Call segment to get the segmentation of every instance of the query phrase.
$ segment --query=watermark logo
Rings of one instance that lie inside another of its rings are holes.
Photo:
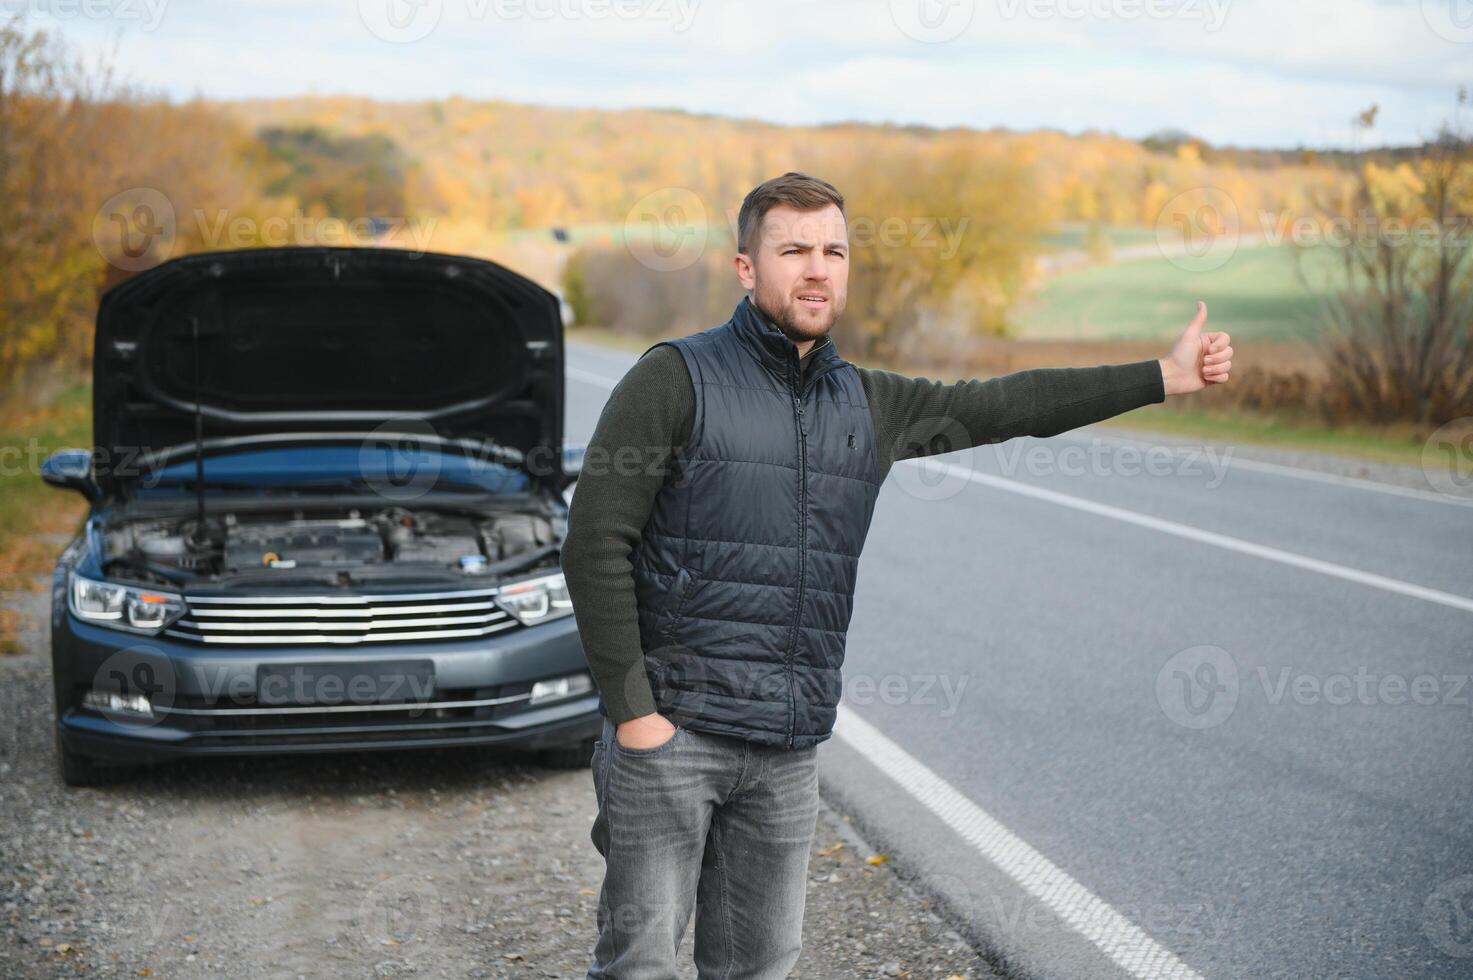
[[[1453,420],[1441,426],[1432,434],[1424,445],[1421,457],[1421,467],[1428,484],[1436,491],[1452,495],[1466,495],[1473,491],[1473,416]]]
[[[123,648],[106,658],[93,675],[89,706],[105,714],[111,720],[121,725],[138,728],[151,728],[164,721],[178,694],[178,680],[172,660],[153,645],[142,643]]]
[[[668,22],[676,32],[685,32],[694,23],[697,0],[465,0],[457,9],[458,23],[482,24],[488,20],[504,23],[512,21],[579,21],[602,22],[614,17],[627,23],[639,20]],[[359,18],[371,34],[389,43],[406,44],[421,40],[437,29],[444,18],[444,0],[359,0]]]
[[[0,0],[0,13],[24,14],[61,20],[85,19],[95,21],[112,21],[122,23],[138,23],[142,32],[153,32],[161,23],[170,0]]]
[[[1213,645],[1201,645],[1182,650],[1171,657],[1158,673],[1156,681],[1156,696],[1159,706],[1170,720],[1183,727],[1196,730],[1208,729],[1222,724],[1231,716],[1238,702],[1239,680],[1236,662],[1226,650]]]
[[[998,0],[999,15],[1006,20],[1012,20],[1022,15],[1034,20],[1103,21],[1135,22],[1143,19],[1154,20],[1201,21],[1209,34],[1218,31],[1226,21],[1230,0]]]
[[[1203,186],[1184,191],[1166,202],[1158,214],[1155,224],[1155,237],[1158,249],[1173,265],[1190,272],[1204,272],[1216,270],[1230,261],[1238,248],[1240,237],[1239,213],[1233,198],[1219,187]]]
[[[1473,875],[1463,875],[1443,883],[1425,900],[1423,912],[1423,933],[1439,951],[1453,958],[1473,958]]]
[[[441,932],[444,916],[443,900],[434,885],[424,877],[410,874],[399,874],[379,882],[369,889],[357,906],[356,924],[360,935],[369,943],[376,946],[403,946],[416,942],[427,945],[433,942]]]
[[[433,489],[439,477],[442,458],[439,448],[439,437],[433,427],[418,417],[399,417],[382,423],[360,445],[358,462],[359,476],[372,491],[388,499],[401,502],[419,499]]]
[[[428,36],[438,25],[443,14],[444,0],[358,0],[358,11],[361,22],[375,36],[389,43],[404,44],[416,42]]]
[[[438,218],[382,215],[343,218],[335,216],[313,217],[298,209],[289,214],[260,218],[244,215],[232,215],[224,208],[209,214],[201,208],[192,212],[199,240],[210,250],[228,247],[237,249],[258,246],[279,247],[295,245],[353,246],[382,245],[422,254],[428,249]]]
[[[700,259],[706,247],[708,238],[708,216],[704,203],[698,195],[686,188],[670,187],[652,192],[639,199],[626,215],[623,226],[623,238],[626,249],[639,263],[652,270],[662,272],[678,271],[688,268]]]
[[[173,205],[165,195],[152,187],[134,187],[122,191],[107,199],[94,214],[92,233],[94,245],[105,260],[117,268],[133,272],[145,270],[171,257],[177,237],[177,221]]]
[[[892,467],[891,476],[903,492],[919,500],[934,501],[950,499],[967,486],[973,451],[971,435],[957,419],[944,417],[916,420],[897,437],[892,449],[895,461],[917,459],[913,465]],[[927,459],[940,454],[955,454],[945,461]]]
[[[1001,443],[993,446],[1002,476],[1014,477],[1020,470],[1030,476],[1047,477],[1057,474],[1068,477],[1095,476],[1135,477],[1144,474],[1154,477],[1204,478],[1205,489],[1217,489],[1227,476],[1234,447],[1230,446],[1220,452],[1214,447],[1150,445],[1143,448],[1129,443],[1110,445],[1096,438],[1087,445],[1071,443],[1060,446],[1039,442],[1026,446],[1014,439],[1006,448]]]
[[[1473,43],[1473,0],[1421,0],[1421,10],[1424,20],[1434,33],[1445,40],[1462,44]]]
[[[975,16],[975,0],[890,0],[890,15],[893,23],[907,36],[919,42],[932,44],[952,41],[966,31]]]

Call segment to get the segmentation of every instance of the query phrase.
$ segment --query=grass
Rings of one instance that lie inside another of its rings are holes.
[[[85,447],[91,444],[91,387],[85,383],[67,386],[51,403],[43,406],[11,405],[0,414],[0,522],[0,590],[11,591],[33,589],[37,577],[49,573],[59,550],[55,536],[72,532],[85,512],[85,501],[78,495],[51,487],[40,480],[38,465],[50,452],[63,447]],[[0,655],[18,652],[17,634],[24,626],[15,610],[0,609]]]
[[[1409,427],[1402,430],[1355,427],[1328,427],[1311,423],[1240,412],[1206,409],[1164,409],[1158,406],[1147,406],[1114,417],[1099,424],[1109,427],[1127,428],[1198,438],[1207,442],[1256,445],[1338,454],[1366,460],[1413,466],[1421,466],[1425,439]]]
[[[1295,278],[1292,251],[1284,246],[1242,247],[1223,267],[1210,271],[1190,271],[1162,256],[1087,267],[1053,277],[1034,297],[1019,306],[1015,317],[1020,337],[1028,339],[1172,339],[1190,321],[1197,298],[1206,301],[1210,312],[1209,329],[1221,329],[1240,339],[1289,340],[1309,338],[1318,332],[1318,304]],[[1320,282],[1333,270],[1329,252],[1308,255],[1306,268]]]
[[[1040,236],[1040,243],[1046,252],[1085,251],[1088,227],[1086,223],[1075,222],[1062,225],[1057,229]],[[1102,229],[1112,248],[1123,248],[1155,243],[1158,237],[1154,228],[1142,226],[1107,226]]]

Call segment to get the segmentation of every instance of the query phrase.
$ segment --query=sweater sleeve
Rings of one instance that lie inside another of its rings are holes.
[[[1159,361],[1152,360],[1087,367],[1028,369],[984,380],[970,379],[950,384],[879,369],[858,368],[875,423],[878,453],[884,473],[897,460],[938,454],[1002,441],[1019,436],[1051,436],[1165,399],[1164,384]]]
[[[680,352],[668,346],[656,346],[639,358],[610,393],[589,443],[570,507],[561,563],[585,655],[608,716],[614,724],[657,711],[646,673],[638,622],[632,558],[676,448],[688,440],[694,409],[694,390]]]

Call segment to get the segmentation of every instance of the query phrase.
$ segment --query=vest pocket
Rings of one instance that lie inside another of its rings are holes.
[[[674,597],[670,604],[666,622],[662,635],[665,639],[669,639],[680,621],[688,599],[698,579],[687,567],[681,566],[672,580],[671,593]]]

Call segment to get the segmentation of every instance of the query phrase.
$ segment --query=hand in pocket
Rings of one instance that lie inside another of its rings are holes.
[[[657,712],[620,722],[616,728],[615,739],[622,747],[639,750],[657,748],[674,737],[676,726]]]

